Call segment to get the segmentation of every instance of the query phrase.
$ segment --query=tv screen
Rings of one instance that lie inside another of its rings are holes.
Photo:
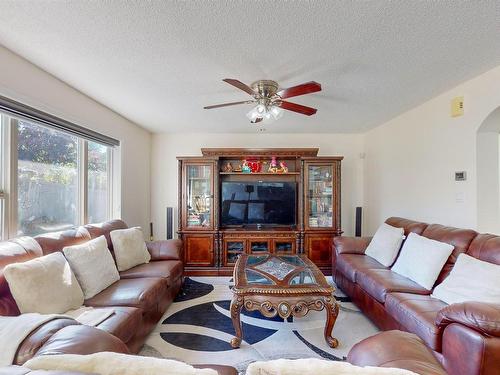
[[[231,225],[263,224],[266,225],[295,225],[296,194],[296,182],[233,182],[227,181],[222,183],[221,200],[221,224],[226,226]]]

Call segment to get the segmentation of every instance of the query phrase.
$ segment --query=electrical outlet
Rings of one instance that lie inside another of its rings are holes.
[[[463,115],[464,113],[464,97],[462,96],[460,97],[456,97],[452,99],[451,104],[451,116],[454,117],[458,117]]]

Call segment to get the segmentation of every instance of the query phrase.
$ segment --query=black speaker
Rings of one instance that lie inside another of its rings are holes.
[[[362,233],[362,207],[356,207],[355,212],[355,236],[357,237],[361,237]]]
[[[173,237],[173,207],[167,207],[166,212],[166,238],[168,239],[172,239]]]

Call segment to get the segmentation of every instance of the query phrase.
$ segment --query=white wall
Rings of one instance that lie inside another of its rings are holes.
[[[363,161],[360,157],[362,150],[362,135],[348,134],[343,135],[325,134],[206,134],[194,133],[192,134],[157,134],[153,136],[152,149],[152,218],[155,225],[155,238],[165,238],[165,211],[167,206],[173,206],[177,209],[178,204],[177,179],[177,166],[176,156],[194,156],[201,155],[200,148],[205,147],[319,147],[319,155],[328,156],[344,156],[345,158],[342,163],[342,228],[348,236],[354,233],[354,208],[363,203]]]
[[[147,131],[86,96],[12,52],[0,46],[0,94],[86,127],[120,140],[121,144],[121,216],[130,225],[140,225],[147,229],[150,218],[150,158],[151,134]]]
[[[478,225],[476,149],[476,132],[483,122],[500,104],[500,67],[497,67],[413,109],[366,133],[364,140],[366,153],[364,182],[366,207],[365,214],[366,234],[372,234],[385,218],[396,215],[419,220],[482,230]],[[450,100],[456,96],[465,96],[465,115],[453,119],[450,115]],[[464,182],[454,182],[454,171],[467,171],[468,179]],[[495,231],[500,234],[500,227]]]

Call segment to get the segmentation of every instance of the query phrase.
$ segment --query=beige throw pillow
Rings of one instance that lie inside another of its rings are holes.
[[[120,279],[119,275],[112,256],[107,246],[107,242],[105,236],[101,236],[82,244],[65,247],[63,252],[73,271],[83,291],[85,299],[91,298],[112,284]]]
[[[386,267],[390,267],[394,262],[400,250],[404,237],[404,229],[391,226],[385,223],[383,223],[378,229],[366,250],[365,254],[373,258]]]
[[[141,229],[137,227],[111,231],[110,235],[114,250],[117,267],[119,271],[125,271],[137,265],[147,263],[150,261],[151,257],[146,246]]]
[[[488,303],[500,304],[500,265],[494,264],[477,259],[466,254],[460,254],[450,273],[445,280],[434,289],[432,296],[441,300],[448,304],[459,303],[470,301],[474,301]]]
[[[434,240],[418,235],[414,233],[410,233],[404,244],[399,256],[391,270],[412,280],[426,289],[431,290],[448,258],[454,250],[454,246],[446,243]]]
[[[5,267],[4,274],[12,294],[18,306],[21,313],[36,313],[47,314],[64,313],[69,310],[77,308],[83,305],[84,298],[82,290],[76,278],[63,254],[59,252],[56,252],[51,254],[21,263],[14,263]]]

